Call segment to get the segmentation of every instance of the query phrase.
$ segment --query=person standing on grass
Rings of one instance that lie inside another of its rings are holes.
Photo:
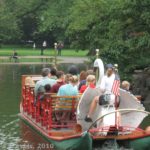
[[[10,62],[12,58],[15,60],[16,63],[18,59],[18,54],[15,49],[13,52],[13,54],[14,55],[10,56]]]
[[[41,48],[41,55],[45,54],[44,53],[44,48],[45,50],[47,46],[47,42],[45,41],[44,41]]]
[[[33,49],[37,48],[36,47],[36,44],[34,42],[33,44]]]
[[[57,46],[58,56],[61,56],[61,53],[62,49],[64,46],[62,42],[59,42]]]

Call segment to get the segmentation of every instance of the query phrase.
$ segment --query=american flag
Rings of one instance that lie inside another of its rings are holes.
[[[120,79],[118,74],[115,74],[115,77],[112,88],[112,92],[115,96],[119,96],[120,95],[119,91],[120,83]]]

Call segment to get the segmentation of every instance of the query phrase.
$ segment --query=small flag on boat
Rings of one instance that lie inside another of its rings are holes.
[[[112,92],[115,96],[119,96],[120,95],[119,91],[120,83],[120,79],[118,74],[115,74],[115,77],[112,88]]]

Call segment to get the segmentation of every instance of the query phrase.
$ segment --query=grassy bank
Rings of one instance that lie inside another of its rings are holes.
[[[13,50],[16,50],[17,51],[19,56],[40,56],[41,51],[40,50],[39,48],[33,49],[34,48],[29,48],[14,46],[9,47],[11,46],[6,47],[8,46],[4,46],[0,48],[0,56],[11,56],[13,52]],[[84,51],[80,50],[77,52],[76,50],[70,49],[62,49],[62,56],[66,56],[81,57],[85,57],[87,55],[88,51],[86,50]],[[54,56],[55,54],[54,49],[45,49],[44,52],[44,56]]]

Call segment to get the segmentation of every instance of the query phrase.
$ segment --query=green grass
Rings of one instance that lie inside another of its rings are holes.
[[[12,47],[14,46],[10,47],[4,46],[0,48],[0,56],[11,56],[13,52],[14,48],[17,51],[19,56],[40,56],[40,49],[36,49],[21,47],[16,46]],[[77,52],[76,50],[70,49],[63,49],[62,52],[62,56],[66,56],[81,57],[85,57],[87,55],[88,51],[86,50],[84,51],[80,50]],[[44,52],[44,56],[54,56],[55,52],[54,53],[54,49],[45,49]]]

